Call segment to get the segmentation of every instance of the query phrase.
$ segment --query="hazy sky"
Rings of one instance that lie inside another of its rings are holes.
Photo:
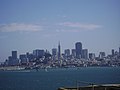
[[[116,50],[119,48],[120,44],[120,0],[0,0],[0,61],[4,61],[11,53],[12,50],[17,50],[19,54],[27,52],[27,51],[32,52],[32,50],[37,49],[48,49],[50,52],[52,48],[57,47],[59,41],[61,42],[61,46],[62,50],[69,48],[71,48],[69,49],[75,48],[75,43],[79,41],[83,43],[83,48],[85,48],[89,49],[89,52],[93,52],[97,54],[101,51],[105,51],[108,54],[112,53],[111,52],[111,48]]]

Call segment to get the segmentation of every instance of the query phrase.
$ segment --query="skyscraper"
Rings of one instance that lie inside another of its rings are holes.
[[[71,51],[72,53],[72,55],[75,59],[76,55],[76,49],[72,49]]]
[[[89,53],[89,58],[90,60],[94,60],[95,58],[95,53]]]
[[[65,49],[64,54],[65,52],[65,56],[70,56],[70,49]]]
[[[37,50],[33,50],[33,54],[36,58],[43,57],[44,53],[45,54],[44,50],[35,49]]]
[[[19,55],[19,57],[20,61],[21,59],[21,64],[24,65],[26,65],[28,61],[27,56],[26,54],[23,54]]]
[[[112,51],[112,56],[114,56],[115,52],[113,48]]]
[[[60,43],[59,41],[58,48],[58,60],[60,60],[61,56],[61,48]]]
[[[99,58],[102,59],[105,57],[105,52],[100,52],[99,54]]]
[[[53,48],[52,51],[52,55],[55,56],[57,55],[57,48]]]
[[[52,56],[53,60],[56,60],[57,56],[57,48],[53,48],[52,51]]]
[[[18,65],[19,63],[19,59],[17,57],[17,51],[12,51],[12,56],[10,56],[8,57],[9,65]]]
[[[82,54],[82,43],[81,42],[77,42],[75,45],[76,53],[76,58],[80,59]]]
[[[88,49],[83,49],[82,52],[82,58],[84,59],[88,59]]]
[[[17,51],[12,51],[12,59],[17,59]]]
[[[8,59],[8,65],[13,65],[13,61],[12,56],[9,56]]]

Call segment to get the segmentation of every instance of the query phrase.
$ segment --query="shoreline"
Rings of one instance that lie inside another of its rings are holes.
[[[46,68],[48,67],[42,68],[37,68],[39,67],[33,68],[27,68],[24,66],[6,66],[4,67],[0,67],[0,71],[19,71],[30,70],[34,70],[39,71],[41,69],[42,70],[43,68],[46,72],[48,68],[49,69],[67,69],[74,68],[78,69],[83,68],[106,68],[104,67],[109,68],[114,68],[116,67],[110,66],[95,66],[81,67],[52,67]],[[115,68],[120,68],[120,66],[115,66],[117,67]]]

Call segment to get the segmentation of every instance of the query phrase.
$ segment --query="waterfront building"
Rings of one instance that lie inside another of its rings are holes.
[[[90,60],[94,60],[95,58],[95,53],[89,53],[89,58]]]
[[[88,49],[82,49],[82,58],[84,59],[88,59]]]
[[[76,53],[76,58],[79,59],[81,58],[82,52],[82,43],[81,42],[77,42],[75,45]]]
[[[44,56],[45,52],[46,51],[42,50],[36,49],[37,50],[33,50],[33,54],[35,57],[36,58],[40,58]]]

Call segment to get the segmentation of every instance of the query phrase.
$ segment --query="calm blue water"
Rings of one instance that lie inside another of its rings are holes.
[[[34,71],[28,72],[16,72],[18,71],[10,72],[11,71],[0,72],[0,90],[57,90],[58,87],[70,86],[75,86],[76,84],[76,80],[79,81],[92,82],[97,84],[106,83],[120,83],[120,67],[101,67],[103,68],[97,67],[89,67],[85,68],[81,68],[77,69],[78,68],[61,69],[48,69],[48,72],[47,72],[44,70],[39,70],[39,72]]]

